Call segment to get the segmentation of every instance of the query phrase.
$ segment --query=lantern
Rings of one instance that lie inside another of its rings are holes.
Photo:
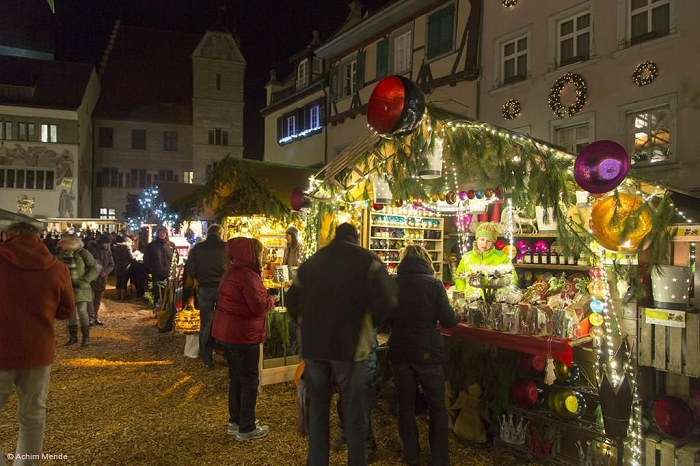
[[[379,204],[390,204],[392,201],[392,195],[389,184],[387,176],[380,174],[376,174],[373,179],[374,203]]]
[[[418,175],[424,179],[435,179],[442,176],[443,154],[443,138],[435,138],[434,143],[432,148],[428,148],[425,152],[426,161],[424,167],[419,170]]]

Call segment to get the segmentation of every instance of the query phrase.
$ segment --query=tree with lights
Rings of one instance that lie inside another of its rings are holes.
[[[136,195],[129,195],[125,215],[132,231],[138,230],[142,228],[147,224],[152,224],[165,225],[171,227],[177,226],[178,218],[177,214],[170,208],[166,202],[158,200],[159,194],[159,190],[157,186],[153,186],[144,190],[140,196]]]

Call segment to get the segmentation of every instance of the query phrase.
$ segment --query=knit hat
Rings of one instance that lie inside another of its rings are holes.
[[[102,244],[111,243],[111,239],[109,235],[105,234],[103,234],[98,237],[97,242],[98,244]]]
[[[296,238],[298,238],[299,231],[296,227],[292,226],[290,226],[286,231],[286,233],[291,235]]]
[[[343,223],[336,228],[336,233],[335,238],[342,241],[347,241],[356,244],[359,242],[359,237],[357,229],[355,226],[349,223]]]
[[[480,223],[477,229],[475,235],[476,240],[481,237],[486,237],[494,243],[498,237],[498,230],[495,224],[490,222]]]

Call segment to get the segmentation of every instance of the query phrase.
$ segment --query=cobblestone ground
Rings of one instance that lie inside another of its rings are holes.
[[[305,465],[307,440],[296,432],[296,389],[291,383],[266,387],[258,400],[257,417],[272,428],[265,439],[241,443],[226,434],[228,370],[218,355],[215,369],[206,373],[199,362],[183,356],[185,337],[174,333],[158,334],[151,311],[143,303],[114,301],[115,291],[109,287],[100,316],[106,325],[93,329],[91,345],[85,349],[77,345],[66,348],[62,346],[67,337],[63,322],[57,323],[56,359],[52,368],[44,449],[46,455],[61,455],[63,459],[46,460],[42,464],[83,465]],[[401,446],[395,420],[380,402],[374,413],[378,450],[376,465],[402,465],[400,452]],[[482,446],[470,446],[450,435],[452,465],[509,465],[523,463],[506,452]],[[0,443],[6,453],[14,451],[17,439],[16,398],[13,394],[0,416]],[[427,422],[419,422],[421,432],[423,464],[428,464]],[[345,452],[332,455],[331,465],[345,464]],[[337,419],[332,419],[332,429],[337,425]]]

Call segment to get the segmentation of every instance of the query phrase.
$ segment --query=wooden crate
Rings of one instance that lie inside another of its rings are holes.
[[[686,328],[667,327],[654,324],[647,324],[644,315],[644,308],[640,308],[639,324],[640,330],[638,349],[638,363],[643,366],[653,367],[659,370],[677,373],[693,377],[700,377],[700,336],[700,314],[694,313],[686,313]]]
[[[645,438],[644,463],[647,466],[694,466],[700,463],[700,442],[695,441],[687,442],[683,440],[671,439],[665,439],[658,435],[654,434],[650,434]]]

